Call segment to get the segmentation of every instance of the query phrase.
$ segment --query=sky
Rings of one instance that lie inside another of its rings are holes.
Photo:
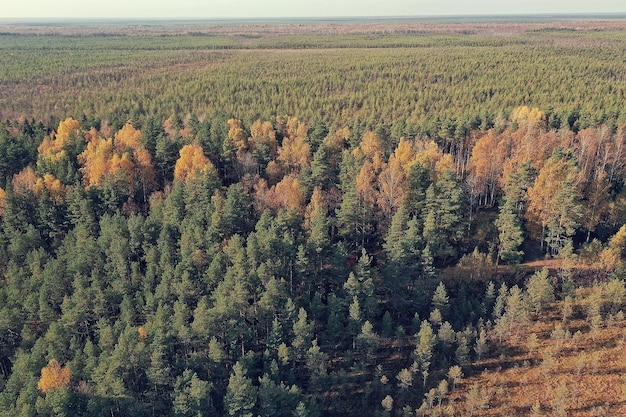
[[[397,16],[478,15],[581,13],[626,13],[626,0],[411,0],[6,0],[0,9],[0,18],[181,18],[203,19],[230,18],[307,17]]]

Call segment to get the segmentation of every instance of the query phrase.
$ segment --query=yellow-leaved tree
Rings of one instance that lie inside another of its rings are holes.
[[[547,118],[544,112],[537,108],[530,108],[527,106],[521,106],[514,109],[511,114],[511,120],[519,125],[519,127],[528,130],[535,129],[547,130]]]
[[[55,137],[45,137],[38,149],[39,154],[46,160],[57,161],[65,156],[65,152],[62,148],[71,140],[71,135],[80,133],[80,123],[71,117],[60,122]]]
[[[250,127],[250,136],[248,139],[248,145],[251,151],[257,150],[257,154],[262,148],[266,148],[265,150],[271,159],[276,158],[278,146],[276,138],[276,132],[270,121],[261,122],[261,120],[256,120]]]
[[[427,141],[421,140],[423,141],[417,141],[416,145],[416,149],[415,162],[420,164],[428,170],[431,174],[431,177],[435,172],[435,167],[437,163],[441,158],[443,154],[440,150],[438,145],[433,140]]]
[[[69,386],[71,381],[71,371],[69,367],[61,367],[59,363],[56,359],[51,359],[46,367],[43,368],[41,372],[41,377],[37,385],[38,389],[45,393]]]
[[[403,137],[401,137],[398,145],[394,152],[394,156],[406,174],[409,173],[412,165],[415,161],[415,153],[412,144]]]
[[[359,157],[361,153],[368,161],[371,161],[372,167],[376,173],[380,172],[384,163],[383,152],[383,148],[379,136],[375,133],[371,131],[366,131],[363,135],[359,147],[353,152],[356,157]]]
[[[94,129],[85,135],[88,141],[86,149],[77,157],[82,166],[80,170],[83,174],[83,180],[86,187],[98,186],[108,179],[113,179],[119,184],[124,185],[133,196],[137,188],[142,189],[144,197],[154,188],[156,176],[150,153],[140,144],[141,132],[128,123],[117,132],[114,138],[107,139],[99,136]]]
[[[96,137],[89,141],[86,148],[77,158],[82,165],[81,171],[83,174],[83,179],[87,187],[96,186],[103,180],[105,176],[111,172],[111,160],[114,154],[114,150],[113,139],[107,139]]]
[[[0,216],[4,215],[5,210],[6,206],[6,193],[4,189],[0,188]]]
[[[41,196],[44,190],[45,189],[49,194],[51,199],[60,205],[64,201],[65,197],[66,187],[62,184],[60,180],[56,178],[53,174],[46,173],[42,178],[38,178],[34,186],[34,191],[37,196]]]
[[[124,152],[127,148],[131,148],[133,151],[139,147],[139,140],[142,135],[141,131],[140,131],[135,128],[129,122],[116,133],[115,138],[115,146],[120,152]]]
[[[277,160],[282,166],[284,171],[290,174],[298,174],[303,167],[310,165],[311,155],[311,149],[305,138],[306,137],[300,137],[288,138],[284,138],[281,146],[278,150],[278,155]]]
[[[216,169],[210,161],[205,155],[201,147],[196,144],[189,144],[184,146],[179,152],[180,156],[175,165],[175,178],[181,181],[187,181],[188,179],[192,179],[202,173],[214,173],[217,175]]]
[[[245,130],[243,129],[241,120],[237,119],[228,119],[227,123],[229,127],[228,136],[237,150],[238,155],[239,155],[248,150],[248,139]]]
[[[552,155],[546,162],[537,177],[533,186],[528,189],[528,208],[526,214],[528,221],[529,228],[534,235],[547,243],[553,254],[558,254],[559,250],[565,246],[567,242],[575,233],[578,228],[582,213],[582,208],[580,200],[580,171],[570,152],[564,152],[561,148],[557,148]]]
[[[507,141],[505,137],[500,137],[492,128],[476,140],[469,162],[469,173],[467,181],[470,186],[470,192],[472,200],[478,199],[478,205],[489,206],[493,206],[499,190],[498,188],[504,165],[507,158]]]
[[[379,190],[377,202],[387,222],[390,222],[397,209],[403,201],[408,191],[408,185],[405,171],[402,166],[402,161],[393,154],[378,177],[378,190]]]
[[[626,225],[623,225],[613,237],[609,241],[607,246],[601,254],[601,259],[602,263],[607,270],[610,271],[623,268],[626,263]]]

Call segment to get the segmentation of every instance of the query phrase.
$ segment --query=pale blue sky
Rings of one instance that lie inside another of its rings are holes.
[[[190,18],[198,19],[225,18],[306,17],[372,16],[407,16],[501,14],[570,13],[603,13],[626,12],[626,0],[425,0],[173,0],[5,0],[0,10],[0,18],[77,18],[81,17],[96,18]]]

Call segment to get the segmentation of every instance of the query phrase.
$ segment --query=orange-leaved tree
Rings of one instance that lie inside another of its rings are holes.
[[[41,195],[45,189],[48,192],[52,200],[59,204],[63,202],[65,198],[66,187],[62,184],[60,180],[56,178],[53,174],[46,173],[43,177],[37,179],[33,190],[37,196],[41,196]]]
[[[384,167],[378,177],[378,186],[379,192],[377,201],[380,208],[385,216],[386,221],[390,223],[391,219],[395,213],[397,209],[402,203],[408,191],[408,186],[406,174],[402,166],[402,162],[397,158],[395,152],[389,159],[388,163]]]
[[[71,376],[71,371],[69,367],[61,367],[59,363],[56,359],[51,359],[46,367],[43,368],[41,372],[41,377],[37,385],[38,389],[45,393],[58,389],[70,386]]]
[[[470,192],[473,198],[478,198],[478,205],[491,206],[495,203],[495,199],[499,190],[498,187],[505,161],[507,157],[507,138],[496,134],[492,128],[479,138],[473,148],[469,163],[469,169],[468,184],[470,184]]]
[[[534,184],[528,191],[528,201],[527,218],[531,224],[539,225],[541,229],[540,239],[547,242],[553,254],[558,254],[559,251],[574,234],[578,227],[578,223],[581,219],[580,188],[580,171],[571,152],[564,152],[561,148],[557,148],[552,155],[546,162],[537,177]]]
[[[139,141],[141,137],[141,132],[128,123],[117,132],[114,138],[107,139],[99,136],[96,131],[90,131],[86,136],[88,141],[86,149],[78,156],[78,161],[82,165],[80,169],[83,174],[83,180],[86,187],[100,186],[107,181],[112,180],[120,186],[127,188],[132,197],[137,189],[142,190],[144,199],[154,187],[156,176],[150,153]]]
[[[6,204],[6,192],[4,189],[0,188],[0,216],[4,215]]]

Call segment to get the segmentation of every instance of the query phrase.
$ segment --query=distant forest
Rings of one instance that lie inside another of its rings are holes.
[[[592,339],[608,320],[621,321],[626,300],[626,25],[623,21],[559,24],[459,24],[416,29],[348,26],[330,35],[328,26],[303,29],[270,25],[234,26],[213,35],[186,28],[184,33],[45,33],[56,29],[0,27],[0,261],[0,416],[357,416],[463,415],[480,415],[490,401],[478,385],[465,387],[464,402],[451,401],[462,380],[481,371],[479,366],[558,302],[581,303]],[[573,298],[578,288],[594,286],[598,297]]]

